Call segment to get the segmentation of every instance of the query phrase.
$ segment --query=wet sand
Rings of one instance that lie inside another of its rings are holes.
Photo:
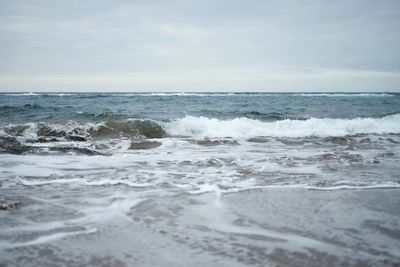
[[[65,193],[58,200],[54,194],[46,194],[46,187],[31,190],[1,190],[3,201],[19,201],[21,205],[0,211],[0,266],[251,266],[400,266],[400,195],[398,189],[378,189],[321,191],[301,188],[276,188],[249,190],[226,194],[193,194],[153,190],[144,194],[139,190],[131,190],[129,201],[116,198],[111,201],[110,209],[105,211],[100,208],[98,212],[91,212],[91,223],[82,220],[82,228],[76,228],[83,212],[75,212],[86,207],[84,202],[73,202],[77,194],[84,194],[78,188]],[[85,192],[88,198],[101,196],[106,187],[96,187],[92,192]],[[39,224],[24,225],[26,217]],[[57,222],[65,222],[57,226]]]

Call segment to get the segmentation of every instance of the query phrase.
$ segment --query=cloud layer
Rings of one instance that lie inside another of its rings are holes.
[[[32,91],[36,90],[57,91],[228,91],[363,91],[400,91],[400,2],[396,0],[374,1],[370,0],[330,1],[291,1],[287,0],[221,1],[105,1],[53,1],[49,0],[11,1],[0,0],[0,91]]]

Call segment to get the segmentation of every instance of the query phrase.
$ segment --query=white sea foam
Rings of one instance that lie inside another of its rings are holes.
[[[38,245],[52,241],[64,238],[70,236],[82,234],[89,234],[97,232],[97,228],[87,228],[89,229],[79,231],[67,232],[60,232],[38,237],[35,239],[29,241],[23,242],[12,243],[10,242],[1,242],[0,244],[0,248],[12,248],[23,247],[27,246]]]
[[[400,184],[396,183],[382,183],[382,184],[362,185],[353,185],[349,184],[343,185],[336,185],[325,187],[312,186],[308,186],[305,188],[312,190],[330,191],[341,190],[355,190],[376,189],[396,189],[400,188]]]
[[[377,134],[400,133],[400,114],[378,118],[333,119],[327,118],[313,118],[306,120],[286,120],[271,122],[266,122],[242,117],[229,120],[221,120],[214,118],[199,117],[187,116],[169,123],[163,124],[168,134],[176,136],[190,136],[196,138],[230,137],[238,139],[246,139],[258,136],[287,137],[295,137],[318,136],[322,137],[331,136],[342,136],[358,134]]]
[[[68,96],[73,96],[78,94],[66,93],[44,93],[46,94],[42,94],[40,95],[55,96],[61,96],[59,97]]]
[[[217,199],[221,198],[221,194],[226,194],[235,193],[243,191],[263,189],[267,190],[270,189],[278,189],[282,190],[287,189],[304,189],[322,191],[352,190],[362,190],[385,189],[400,189],[400,184],[396,183],[387,183],[364,185],[354,185],[350,184],[344,185],[336,185],[324,187],[316,186],[311,186],[307,184],[303,183],[301,184],[283,184],[261,185],[254,185],[256,186],[249,185],[244,187],[240,187],[240,186],[222,190],[216,185],[204,184],[206,185],[201,185],[199,189],[197,190],[188,191],[189,194],[202,194],[206,193],[215,192]]]
[[[80,178],[64,179],[55,179],[37,180],[39,179],[33,180],[29,180],[20,178],[19,181],[20,184],[28,186],[32,186],[52,184],[73,184],[90,185],[94,186],[117,185],[127,185],[127,186],[139,188],[152,186],[154,184],[146,183],[136,183],[129,181],[121,179],[106,179],[106,178],[98,180],[89,180]]]

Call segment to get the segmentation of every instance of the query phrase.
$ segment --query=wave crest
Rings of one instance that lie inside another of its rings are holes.
[[[248,139],[254,137],[264,136],[279,137],[299,137],[316,136],[320,137],[335,136],[341,136],[361,134],[396,134],[400,133],[400,114],[396,114],[380,118],[333,119],[329,118],[312,118],[305,120],[285,120],[270,122],[265,122],[243,117],[230,120],[221,120],[214,118],[199,117],[187,116],[169,123],[165,124],[165,130],[169,135],[178,136],[189,136],[197,138],[230,137],[240,139]]]
[[[5,135],[22,137],[33,139],[42,137],[49,138],[64,138],[68,140],[79,141],[79,138],[108,139],[124,137],[133,137],[142,136],[148,138],[161,138],[166,136],[201,138],[220,138],[249,139],[257,137],[326,137],[335,136],[339,137],[351,135],[368,134],[400,134],[400,113],[379,118],[334,119],[330,118],[314,118],[297,120],[287,119],[276,121],[264,121],[243,117],[227,120],[213,118],[188,116],[168,122],[159,122],[148,119],[111,120],[99,123],[79,123],[71,120],[65,123],[32,123],[17,125],[10,125],[0,129]]]
[[[87,138],[102,139],[143,136],[149,138],[160,138],[165,136],[166,134],[162,126],[151,120],[135,120],[114,121],[112,120],[100,123],[79,123],[75,121],[70,121],[63,123],[31,123],[15,125],[9,125],[0,129],[5,135],[22,137],[33,140],[45,141],[43,137],[53,141],[57,138],[63,138],[74,141],[85,141]]]

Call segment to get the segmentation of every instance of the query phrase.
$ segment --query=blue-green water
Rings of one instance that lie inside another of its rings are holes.
[[[245,117],[265,121],[272,121],[286,119],[330,118],[354,118],[363,117],[379,118],[389,115],[400,113],[400,94],[388,93],[337,94],[279,93],[150,93],[146,94],[136,93],[129,94],[123,93],[116,94],[112,93],[43,93],[39,94],[33,93],[18,94],[2,93],[0,97],[0,124],[46,121],[55,122],[69,120],[75,120],[84,122],[118,118],[148,118],[158,120],[170,120],[188,115],[222,119],[230,119],[238,117]]]

